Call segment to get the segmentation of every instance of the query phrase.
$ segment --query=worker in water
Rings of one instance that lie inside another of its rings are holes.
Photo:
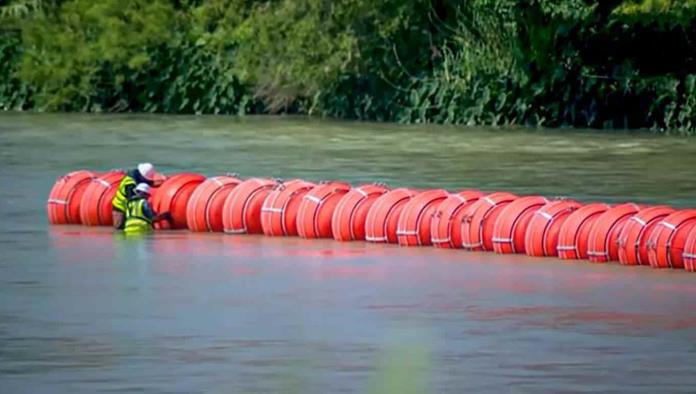
[[[154,167],[151,163],[141,163],[134,169],[128,171],[118,186],[117,191],[112,201],[112,213],[113,225],[115,229],[123,229],[125,222],[126,207],[129,200],[133,198],[136,185],[142,183],[152,186],[155,184],[155,179],[156,173]]]
[[[152,224],[160,220],[167,220],[171,219],[171,215],[167,212],[159,214],[154,213],[147,200],[150,195],[150,186],[146,183],[139,183],[134,189],[134,194],[132,198],[128,200],[126,206],[124,230],[125,234],[146,233],[152,230]]]

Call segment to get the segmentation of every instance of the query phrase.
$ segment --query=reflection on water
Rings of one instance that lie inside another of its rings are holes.
[[[125,392],[481,392],[692,392],[696,382],[692,369],[696,358],[696,284],[692,275],[679,272],[445,250],[282,238],[179,232],[158,233],[139,239],[129,239],[102,228],[47,226],[42,206],[55,175],[77,168],[107,169],[150,158],[166,171],[193,170],[212,175],[232,170],[247,175],[341,179],[355,182],[382,180],[417,187],[502,189],[520,193],[568,194],[580,199],[627,200],[693,205],[696,147],[689,140],[559,132],[502,132],[274,119],[251,119],[168,117],[0,115],[0,195],[0,391],[9,393],[118,391]]]

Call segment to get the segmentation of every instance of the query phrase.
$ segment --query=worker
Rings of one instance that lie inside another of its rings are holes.
[[[146,183],[139,183],[133,190],[134,194],[132,198],[128,200],[126,206],[124,230],[125,234],[146,233],[152,230],[152,224],[160,220],[167,220],[171,219],[171,215],[167,212],[159,214],[154,213],[147,200],[150,195],[150,186]]]
[[[153,187],[155,180],[156,173],[154,167],[151,163],[141,163],[134,169],[128,171],[119,184],[115,195],[112,201],[112,210],[113,228],[122,230],[125,223],[126,203],[134,196],[134,189],[137,184],[143,183]]]

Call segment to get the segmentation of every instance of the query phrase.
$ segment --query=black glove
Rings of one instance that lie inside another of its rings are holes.
[[[167,220],[169,220],[168,221],[172,219],[172,216],[170,212],[165,212],[160,215],[162,219]]]

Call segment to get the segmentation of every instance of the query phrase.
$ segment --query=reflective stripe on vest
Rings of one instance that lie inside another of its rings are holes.
[[[121,181],[118,186],[117,191],[112,201],[112,207],[121,211],[126,212],[128,200],[128,196],[126,196],[126,187],[130,185],[136,186],[136,181],[130,175],[125,175]]]
[[[143,206],[146,200],[142,197],[137,199],[128,201],[126,210],[124,232],[128,233],[139,232],[147,232],[152,229],[151,220],[144,215]]]

